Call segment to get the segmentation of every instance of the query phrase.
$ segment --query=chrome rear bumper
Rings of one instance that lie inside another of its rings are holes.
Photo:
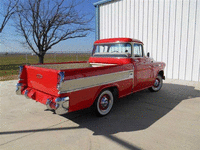
[[[55,99],[55,102],[52,101],[50,97],[50,99],[47,99],[46,103],[47,109],[51,110],[55,110],[56,114],[60,114],[59,115],[68,113],[69,105],[69,97],[59,97]],[[35,95],[36,91],[32,91],[31,89],[25,89],[25,91],[23,91],[23,93],[27,99],[31,99],[29,98],[35,99]],[[21,83],[17,83],[16,86],[16,94],[18,95],[22,95],[22,90],[23,84]]]

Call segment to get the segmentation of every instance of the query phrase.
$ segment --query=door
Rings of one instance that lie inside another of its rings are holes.
[[[133,58],[134,70],[135,74],[134,89],[132,90],[136,91],[147,88],[147,87],[151,86],[151,80],[153,72],[152,69],[152,64],[149,58],[145,56],[144,57],[143,46],[144,45],[138,44],[137,43],[133,45],[133,52],[132,56]]]

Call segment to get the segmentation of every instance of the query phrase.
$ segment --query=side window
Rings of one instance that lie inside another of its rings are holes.
[[[141,44],[134,44],[133,55],[133,57],[143,57],[143,48]]]

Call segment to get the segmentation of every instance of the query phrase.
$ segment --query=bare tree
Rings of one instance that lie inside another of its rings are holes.
[[[4,7],[4,11],[3,8],[1,13],[0,11],[0,13],[3,17],[3,19],[0,25],[0,33],[2,32],[7,23],[10,19],[13,14],[14,14],[16,10],[15,7],[17,6],[18,2],[18,0],[1,0],[0,3],[1,1],[1,5],[2,3]]]
[[[47,51],[60,42],[69,39],[82,37],[86,37],[92,29],[89,27],[87,27],[88,23],[91,21],[92,17],[89,18],[88,15],[82,14],[77,10],[78,3],[74,1],[64,0],[28,0],[23,3],[20,3],[17,8],[18,9],[16,17],[17,20],[16,25],[17,31],[25,38],[25,42],[33,51],[39,58],[39,63],[43,63],[44,57]]]

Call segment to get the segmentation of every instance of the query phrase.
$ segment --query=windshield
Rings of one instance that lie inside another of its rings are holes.
[[[116,44],[103,44],[95,45],[94,48],[93,52],[93,56],[98,57],[126,57],[131,56],[131,44],[127,43],[118,43]]]

